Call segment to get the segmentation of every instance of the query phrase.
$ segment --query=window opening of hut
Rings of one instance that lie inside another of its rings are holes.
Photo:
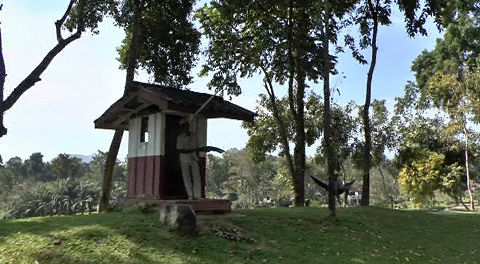
[[[149,138],[148,125],[148,117],[142,117],[141,122],[141,129],[140,138],[140,142],[144,142],[147,143]]]

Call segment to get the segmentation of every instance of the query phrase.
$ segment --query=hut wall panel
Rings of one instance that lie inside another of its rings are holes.
[[[207,159],[204,157],[200,157],[198,161],[199,161],[200,165],[200,173],[202,188],[202,198],[205,198],[205,192],[207,185],[207,169]]]
[[[129,163],[128,161],[129,169],[130,173],[129,174],[128,188],[127,197],[130,198],[135,198],[136,196],[136,170],[136,162],[135,158],[129,158]]]
[[[141,117],[137,117],[130,120],[129,129],[129,142],[128,157],[136,157],[149,156],[164,155],[164,149],[165,117],[165,113],[156,113],[154,114],[148,115],[148,142],[140,142],[141,124]]]
[[[165,146],[166,120],[166,114],[164,113],[159,113],[158,124],[158,129],[157,133],[159,133],[159,138],[158,136],[159,142],[159,150],[158,155],[163,156],[165,156]]]
[[[163,157],[158,156],[154,156],[153,159],[153,182],[152,186],[153,192],[153,196],[155,199],[159,199],[160,197],[160,172],[161,174],[160,168],[161,164],[161,160]]]
[[[154,184],[153,186],[154,178],[154,156],[146,156],[145,159],[145,167],[144,186],[145,198],[149,198],[153,197],[153,192]]]
[[[164,156],[160,156],[159,160],[160,164],[160,168],[159,181],[160,186],[159,191],[160,199],[164,199],[166,196],[166,161]]]
[[[137,157],[137,161],[136,159],[137,165],[136,185],[136,194],[137,196],[142,195],[144,195],[145,177],[145,172],[146,158],[144,157]]]
[[[159,136],[161,136],[156,134],[156,123],[155,125],[156,115],[154,114],[152,114],[147,117],[149,117],[148,126],[149,138],[147,143],[145,147],[145,155],[143,156],[150,156],[155,155],[155,147],[156,149],[155,142],[157,137]]]
[[[139,118],[135,118],[130,120],[129,125],[129,140],[128,153],[128,157],[136,157],[137,155],[137,151],[139,143],[140,133],[140,120]]]
[[[152,155],[160,155],[160,139],[163,135],[160,131],[161,127],[160,126],[160,120],[161,118],[159,113],[153,115],[153,132],[151,136],[152,138],[153,151]]]
[[[164,157],[157,155],[155,156],[146,156],[129,158],[129,163],[130,171],[128,191],[128,198],[135,198],[158,199],[164,197],[165,191],[165,167]]]

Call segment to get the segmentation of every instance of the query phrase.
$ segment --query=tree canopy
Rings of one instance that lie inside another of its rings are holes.
[[[170,0],[166,1],[148,0],[144,0],[141,9],[142,14],[138,25],[140,37],[139,41],[143,47],[139,51],[137,59],[137,67],[145,70],[152,78],[153,82],[160,84],[178,88],[183,87],[191,83],[192,78],[190,72],[193,66],[199,50],[200,34],[193,24],[192,17],[193,5],[195,1],[189,0]],[[126,36],[122,44],[118,49],[119,57],[118,59],[122,68],[126,68],[128,61],[128,53],[132,38],[132,28],[133,10],[130,1],[123,1],[119,8],[118,14],[116,17],[117,24],[125,29]]]

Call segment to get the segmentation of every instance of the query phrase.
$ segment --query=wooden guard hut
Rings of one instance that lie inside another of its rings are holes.
[[[195,210],[230,210],[230,200],[186,200],[187,196],[183,182],[179,158],[176,148],[176,139],[180,132],[180,119],[196,112],[212,95],[167,87],[158,85],[134,82],[125,94],[111,106],[95,121],[95,128],[110,129],[121,129],[129,131],[128,155],[129,171],[128,193],[126,198],[130,201],[172,202],[192,204]],[[191,125],[191,129],[196,132],[200,146],[205,146],[207,141],[207,118],[227,118],[248,121],[253,121],[255,113],[215,96],[196,117]],[[199,157],[202,188],[202,197],[205,198],[206,178],[206,153],[202,152]]]

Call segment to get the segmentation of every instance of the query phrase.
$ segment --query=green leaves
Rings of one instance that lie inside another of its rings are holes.
[[[469,1],[449,1],[451,2],[438,4],[443,5],[445,13],[449,11],[452,16],[443,18],[449,20],[443,39],[438,39],[435,48],[431,51],[423,51],[413,62],[412,69],[415,73],[416,84],[408,83],[405,97],[398,101],[399,110],[412,108],[420,115],[429,110],[443,111],[442,115],[438,115],[434,118],[418,117],[410,121],[410,127],[401,131],[403,139],[400,145],[398,159],[403,166],[402,172],[405,177],[414,175],[418,178],[424,178],[425,174],[421,169],[426,168],[434,170],[431,176],[435,178],[435,187],[430,188],[426,196],[427,191],[418,189],[411,191],[423,197],[431,195],[431,189],[438,189],[457,200],[462,195],[460,177],[465,170],[466,182],[470,182],[469,160],[475,153],[475,141],[470,140],[475,137],[476,130],[469,124],[479,122],[479,69],[478,57],[480,53],[480,45],[477,41],[480,37],[480,28],[478,16],[478,6],[472,6],[473,2]],[[434,168],[432,157],[426,158],[425,153],[436,153],[444,155],[444,162],[437,161],[436,170]],[[429,127],[422,126],[433,120]],[[474,200],[470,189],[470,200]],[[458,165],[465,164],[465,169]],[[418,119],[421,123],[414,124]]]
[[[265,153],[270,153],[276,150],[281,144],[280,133],[278,125],[272,114],[272,106],[266,95],[260,95],[259,104],[256,109],[257,115],[255,122],[244,122],[242,127],[247,128],[247,132],[249,136],[249,139],[247,143],[247,149],[250,156],[254,162],[262,162],[265,158]],[[291,113],[288,110],[288,102],[287,98],[278,101],[279,113],[284,123],[288,125],[287,130],[288,139],[293,140],[293,125]]]
[[[19,218],[37,216],[60,214],[70,214],[90,212],[94,211],[98,200],[99,190],[97,186],[91,182],[68,178],[65,179],[61,179],[55,182],[45,184],[41,184],[30,190],[22,192],[19,196],[9,202],[8,207],[9,211],[6,217],[11,218]]]
[[[303,67],[309,79],[315,81],[320,78],[323,66],[322,48],[318,40],[322,34],[321,25],[317,23],[319,8],[315,3],[296,3],[295,9],[290,7],[290,1],[275,1],[271,0],[253,1],[243,1],[225,0],[221,1],[213,1],[199,10],[196,15],[202,26],[203,32],[211,42],[204,54],[208,57],[203,67],[202,74],[213,73],[209,87],[223,90],[230,94],[236,95],[240,93],[240,87],[237,82],[237,77],[249,77],[259,72],[270,75],[272,80],[279,84],[284,84],[289,78],[291,67],[290,56],[297,56],[289,54],[294,44],[300,52],[306,54],[301,58]]]
[[[413,202],[418,204],[427,203],[434,195],[434,191],[440,190],[457,199],[462,194],[461,190],[462,186],[460,180],[464,170],[457,164],[445,165],[445,155],[433,152],[427,152],[425,157],[415,161],[409,165],[405,165],[400,172],[398,180],[401,185],[406,192],[414,197]]]
[[[194,26],[191,20],[191,15],[194,1],[190,0],[169,0],[165,1],[145,0],[144,4],[141,8],[142,16],[139,27],[140,35],[139,43],[142,43],[142,47],[139,51],[138,58],[138,67],[143,68],[149,74],[153,76],[154,82],[164,85],[179,88],[183,87],[191,83],[192,79],[190,72],[197,57],[200,41],[200,34]],[[126,68],[128,57],[127,53],[132,40],[132,8],[128,1],[124,1],[120,4],[118,13],[115,17],[118,25],[123,26],[126,32],[126,37],[123,42],[122,46],[117,49],[119,54],[119,59],[122,68]]]
[[[65,28],[69,30],[70,32],[78,30],[82,32],[88,30],[95,34],[99,34],[98,27],[99,23],[103,21],[103,19],[106,15],[113,14],[117,4],[117,0],[75,0],[70,13],[65,23]]]

